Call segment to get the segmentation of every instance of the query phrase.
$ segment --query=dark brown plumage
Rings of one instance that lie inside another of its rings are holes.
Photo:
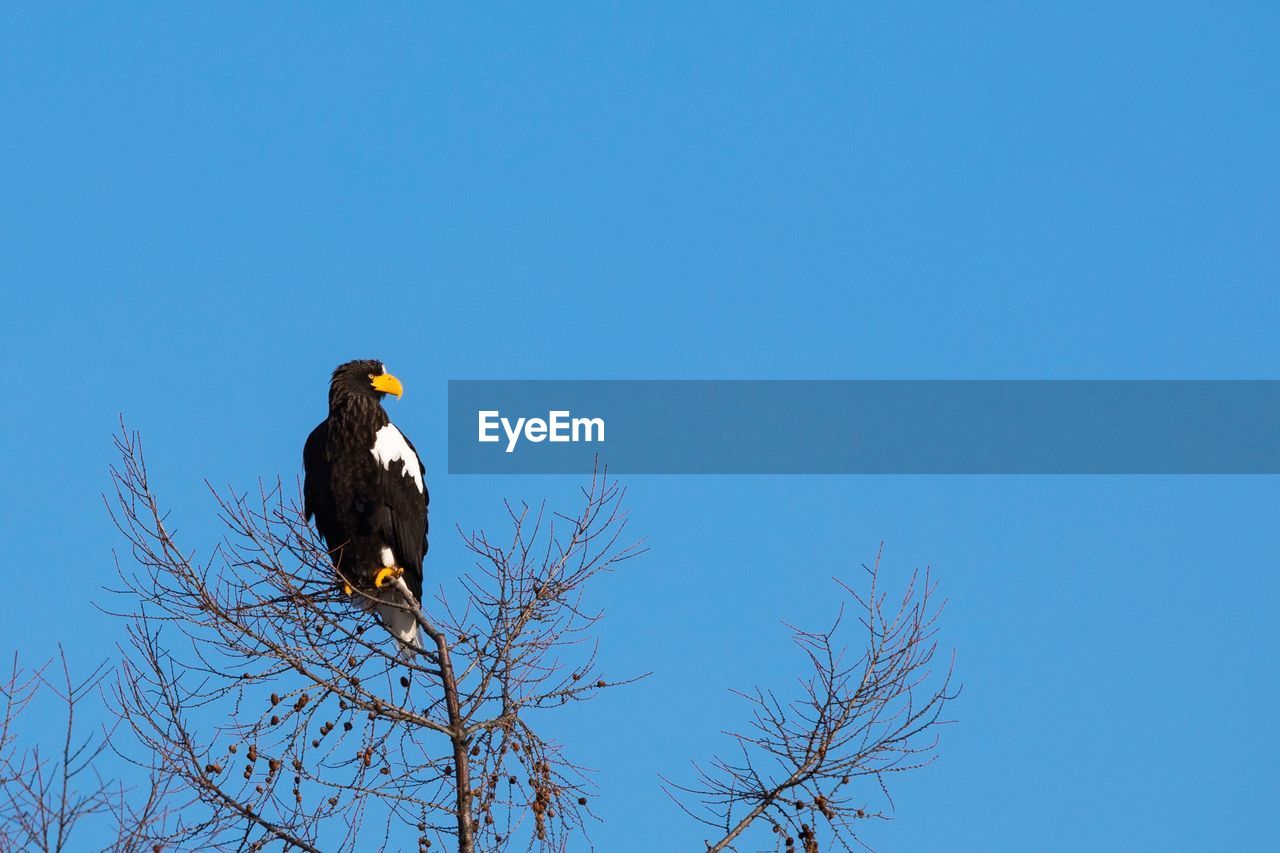
[[[359,603],[390,600],[390,605],[375,607],[391,632],[413,646],[409,635],[416,637],[416,626],[406,620],[404,606],[396,607],[393,594],[400,572],[388,573],[383,569],[401,570],[405,587],[420,602],[422,591],[422,564],[427,548],[427,512],[429,498],[424,479],[425,470],[411,442],[391,423],[381,403],[387,392],[400,395],[401,385],[377,360],[357,360],[340,365],[333,373],[330,388],[328,417],[311,432],[303,448],[305,512],[325,541],[339,573],[339,583],[349,582]]]

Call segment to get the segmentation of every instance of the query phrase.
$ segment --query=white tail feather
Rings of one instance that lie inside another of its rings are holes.
[[[418,637],[418,629],[416,617],[412,612],[406,611],[403,607],[390,604],[378,604],[376,609],[384,625],[393,636],[399,640],[401,658],[410,659],[422,650]]]
[[[393,585],[371,594],[383,601],[377,601],[359,592],[353,594],[352,599],[363,611],[376,613],[390,634],[397,639],[398,657],[403,660],[410,660],[424,649],[419,639],[416,611],[419,605],[402,578],[397,578]]]

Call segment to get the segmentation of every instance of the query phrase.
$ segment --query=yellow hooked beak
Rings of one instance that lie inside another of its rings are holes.
[[[391,394],[398,398],[402,396],[403,390],[401,382],[394,376],[388,373],[371,376],[371,384],[374,389],[381,392]]]

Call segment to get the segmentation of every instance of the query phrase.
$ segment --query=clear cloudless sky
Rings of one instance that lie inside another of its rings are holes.
[[[457,6],[414,4],[7,4],[0,12],[0,427],[4,452],[0,509],[7,577],[2,642],[35,663],[64,643],[82,672],[113,653],[122,625],[104,612],[117,540],[101,505],[118,413],[144,434],[155,481],[191,548],[207,548],[216,532],[202,478],[251,488],[258,477],[298,477],[303,437],[324,416],[328,371],[348,357],[381,357],[408,391],[388,408],[425,456],[433,499],[430,573],[449,576],[465,559],[451,527],[497,523],[502,497],[572,501],[575,477],[449,477],[443,429],[448,378],[1276,378],[1280,344],[1280,9],[1274,3],[1129,4],[588,4]],[[652,551],[599,584],[604,662],[612,674],[655,670],[649,681],[570,711],[557,726],[602,786],[593,840],[601,851],[698,850],[706,835],[663,796],[657,774],[689,779],[689,760],[709,757],[746,712],[729,687],[790,686],[798,666],[780,619],[818,627],[833,615],[832,575],[851,576],[884,539],[887,583],[931,565],[950,599],[942,630],[965,686],[934,766],[894,781],[895,820],[867,827],[866,840],[880,850],[1274,850],[1280,835],[1278,480],[1261,477],[630,477],[633,524]]]

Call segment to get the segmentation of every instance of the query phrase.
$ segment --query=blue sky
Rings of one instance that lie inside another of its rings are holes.
[[[416,6],[12,5],[0,10],[0,370],[6,474],[0,500],[9,566],[4,642],[35,661],[63,640],[86,669],[121,638],[121,625],[99,611],[117,540],[100,505],[118,412],[144,433],[157,484],[196,545],[214,534],[202,478],[248,486],[260,476],[297,476],[304,435],[324,414],[327,371],[348,357],[380,357],[407,385],[391,412],[426,457],[436,531],[427,572],[445,573],[464,556],[448,529],[497,521],[502,497],[569,499],[574,479],[446,476],[445,381],[457,378],[1275,378],[1280,346],[1280,109],[1280,12],[1271,4],[878,5],[665,4],[460,8]],[[653,550],[601,584],[605,660],[619,672],[655,669],[649,682],[575,711],[576,758],[601,770],[599,850],[697,849],[705,834],[666,801],[656,780],[710,754],[745,711],[726,688],[788,683],[795,666],[780,619],[818,626],[832,616],[829,577],[855,570],[884,539],[890,580],[931,564],[950,599],[943,630],[965,688],[935,766],[897,782],[895,821],[869,828],[866,840],[882,850],[1265,849],[1279,837],[1280,741],[1272,724],[1279,695],[1277,480],[1263,477],[742,477],[631,477],[634,526]]]

